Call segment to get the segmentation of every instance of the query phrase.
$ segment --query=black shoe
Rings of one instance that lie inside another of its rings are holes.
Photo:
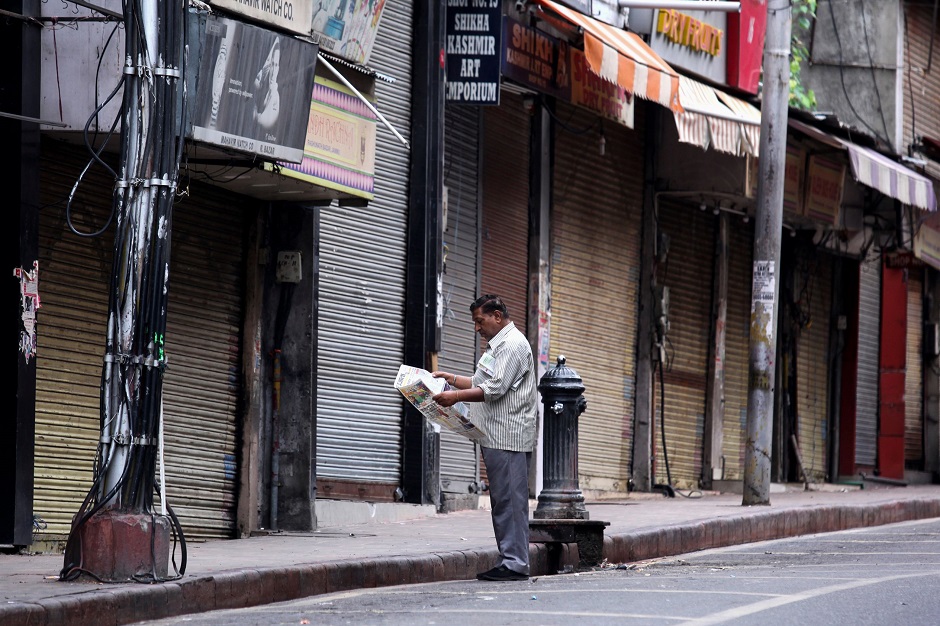
[[[527,580],[530,576],[511,570],[504,565],[500,565],[489,570],[478,574],[477,576],[477,580],[495,581],[516,581]]]

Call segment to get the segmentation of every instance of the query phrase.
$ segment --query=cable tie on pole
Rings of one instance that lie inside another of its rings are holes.
[[[132,445],[152,446],[156,444],[157,442],[156,438],[153,437],[137,436],[133,437],[131,441]]]
[[[171,180],[167,178],[152,178],[144,182],[146,186],[165,186],[172,189],[175,188],[175,183]]]
[[[177,78],[181,77],[181,73],[178,68],[164,67],[153,68],[153,74],[156,76],[165,76],[173,78]]]
[[[161,359],[156,359],[152,357],[147,357],[144,362],[145,366],[150,367],[155,367],[162,370],[165,370],[167,365],[167,361],[165,358]]]
[[[122,353],[116,353],[112,354],[106,354],[103,360],[107,363],[118,363],[123,365],[139,363],[141,357],[136,357]]]

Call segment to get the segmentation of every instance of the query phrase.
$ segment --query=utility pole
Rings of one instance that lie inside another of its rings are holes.
[[[92,488],[73,520],[60,579],[69,580],[87,573],[104,582],[161,582],[167,580],[171,522],[182,542],[182,531],[161,490],[161,514],[154,513],[154,500],[157,468],[162,454],[162,392],[166,357],[164,351],[172,217],[185,125],[183,98],[186,0],[140,0],[124,3],[125,49],[120,163],[116,172],[112,207],[116,220],[108,321],[101,390],[101,433]]]
[[[791,10],[789,0],[767,0],[768,13],[763,63],[762,107],[758,187],[758,204],[755,219],[755,231],[752,297],[750,324],[749,383],[743,494],[743,505],[769,505],[772,434],[776,356],[776,333],[783,195],[784,189],[789,87],[789,64],[791,29]]]

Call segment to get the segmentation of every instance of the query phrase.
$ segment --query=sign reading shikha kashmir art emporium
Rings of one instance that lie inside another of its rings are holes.
[[[499,105],[501,33],[501,3],[497,0],[447,0],[445,49],[446,53],[446,82],[445,97],[447,101],[462,104]]]

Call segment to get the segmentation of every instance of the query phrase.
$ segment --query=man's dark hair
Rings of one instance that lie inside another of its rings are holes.
[[[477,298],[470,306],[471,313],[479,309],[485,314],[491,314],[496,311],[500,312],[504,318],[508,319],[510,318],[508,310],[506,306],[498,295],[491,294],[487,294]]]

